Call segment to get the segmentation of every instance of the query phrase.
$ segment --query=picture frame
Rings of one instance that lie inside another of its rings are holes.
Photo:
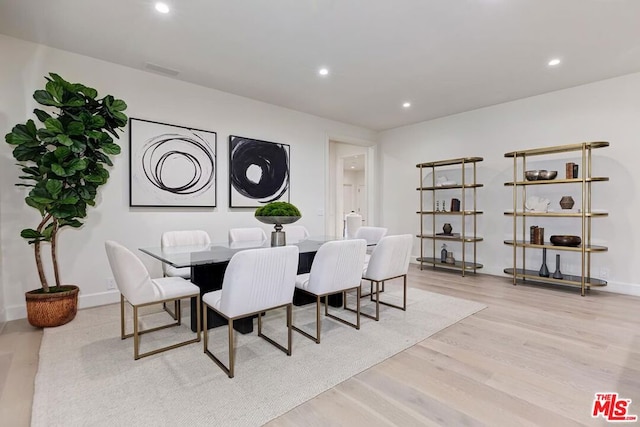
[[[266,141],[234,135],[229,135],[229,207],[236,208],[250,208],[259,207],[273,201],[290,201],[290,146],[286,144]]]
[[[130,207],[203,207],[212,208],[217,206],[217,132],[135,118],[130,118],[129,127],[130,160],[129,203]]]

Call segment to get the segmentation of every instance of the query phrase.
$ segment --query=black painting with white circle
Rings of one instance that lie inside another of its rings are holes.
[[[277,200],[288,194],[289,186],[289,145],[281,144],[235,136],[230,136],[230,173],[231,207],[252,206],[257,206]]]

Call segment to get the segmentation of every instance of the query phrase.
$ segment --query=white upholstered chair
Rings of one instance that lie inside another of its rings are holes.
[[[161,238],[161,248],[166,248],[184,246],[192,246],[196,247],[200,246],[204,248],[209,246],[211,244],[211,240],[209,234],[202,230],[183,230],[179,231],[170,231],[162,233]],[[190,267],[177,268],[164,263],[162,264],[164,276],[173,277],[182,277],[186,279],[190,279]]]
[[[127,248],[113,241],[106,241],[105,246],[109,263],[119,290],[121,294],[120,302],[121,314],[121,339],[134,337],[134,360],[185,345],[200,341],[201,333],[200,320],[200,289],[195,285],[180,277],[168,277],[156,279],[151,279],[147,270],[141,260]],[[140,330],[139,323],[138,309],[145,306],[178,300],[187,298],[196,298],[197,304],[197,327],[196,338],[143,353],[140,353],[140,336],[147,333],[174,326],[181,326],[181,315],[180,304],[177,305],[177,321],[150,329]],[[127,334],[125,324],[125,300],[133,307],[133,333]]]
[[[287,354],[291,356],[291,327],[292,305],[298,262],[299,250],[297,246],[278,247],[243,250],[233,255],[226,269],[221,290],[205,293],[202,298],[204,314],[204,351],[229,377],[233,379],[235,359],[233,323],[235,319],[258,314],[258,335]],[[213,310],[228,320],[229,358],[228,367],[208,349],[207,309]],[[282,346],[262,333],[262,314],[266,311],[286,306],[288,337],[287,347]]]
[[[357,329],[360,328],[360,287],[366,249],[366,241],[362,239],[350,239],[352,240],[331,241],[323,244],[316,253],[309,273],[297,275],[296,287],[302,291],[316,297],[316,333],[315,337],[293,325],[293,329],[315,342],[320,343],[321,324],[320,315],[321,298],[325,296],[325,316],[332,318]],[[328,312],[328,296],[342,292],[345,299],[345,291],[356,290],[358,298],[356,314],[356,324],[352,323],[333,315]]]
[[[387,233],[388,229],[383,227],[363,226],[359,227],[355,233],[355,239],[363,239],[367,241],[367,244],[377,244]]]
[[[161,246],[163,249],[183,246],[187,246],[207,248],[211,244],[211,240],[209,234],[202,230],[181,230],[179,231],[170,231],[162,233],[161,238]],[[185,279],[190,279],[191,271],[190,267],[175,267],[162,262],[163,273],[165,277],[181,277]],[[174,305],[174,311],[169,310],[165,302],[162,307],[177,321],[177,310],[178,300]]]
[[[283,230],[286,234],[287,242],[297,242],[305,240],[309,238],[310,234],[306,228],[306,227],[299,225],[286,225]]]
[[[247,228],[233,228],[229,230],[228,235],[228,239],[230,244],[234,243],[243,242],[263,242],[267,240],[267,236],[265,232],[262,228],[258,227],[251,227]]]
[[[371,289],[370,293],[372,301],[376,302],[375,316],[362,312],[363,316],[379,320],[379,305],[382,304],[406,311],[407,276],[413,242],[413,237],[410,233],[403,235],[396,235],[383,237],[378,243],[374,249],[368,264],[363,273],[362,278],[370,282]],[[386,302],[380,300],[380,283],[384,289],[385,282],[397,278],[403,278],[403,302],[402,306]],[[347,302],[345,298],[344,305],[347,309]],[[375,290],[373,290],[373,283],[375,283]]]

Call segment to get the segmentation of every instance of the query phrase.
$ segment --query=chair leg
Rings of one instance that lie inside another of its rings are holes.
[[[133,319],[134,323],[133,326],[134,330],[133,334],[134,340],[134,360],[138,360],[140,358],[139,353],[139,344],[138,321],[138,308],[137,306],[133,306]]]
[[[320,332],[321,328],[320,317],[320,307],[321,297],[316,295],[316,337],[299,328],[292,324],[291,328],[297,332],[319,344],[320,342]]]
[[[399,277],[403,277],[403,304],[402,306],[393,304],[388,302],[380,301],[378,302],[381,304],[406,311],[407,299],[407,276],[406,274],[402,276],[397,276]]]
[[[373,281],[370,281],[371,287],[370,294],[364,295],[361,294],[361,289],[359,286],[357,289],[358,299],[357,303],[357,307],[354,311],[354,309],[346,306],[346,298],[343,299],[344,302],[343,307],[346,310],[356,313],[358,317],[363,316],[374,320],[379,321],[379,291],[378,282],[376,282],[376,290],[377,291],[373,292]],[[362,297],[371,295],[371,301],[376,302],[376,309],[375,316],[367,313],[362,312],[360,306],[360,300]],[[376,295],[376,300],[373,299],[373,295]],[[358,323],[359,324],[359,319]]]
[[[292,304],[286,304],[287,316],[287,327],[288,333],[287,344],[287,348],[276,342],[276,341],[262,333],[262,315],[265,313],[258,313],[258,336],[264,339],[282,351],[289,356],[291,355],[292,351],[292,337],[291,330]],[[273,308],[279,308],[283,306],[278,307]]]
[[[234,364],[235,360],[234,349],[234,345],[233,338],[234,340],[233,320],[229,318],[228,327],[228,332],[229,346],[228,344],[229,352],[229,364],[228,377],[233,379],[234,375]]]
[[[123,340],[127,338],[126,334],[125,333],[125,314],[124,301],[124,297],[121,293],[120,301],[121,317],[121,339]]]
[[[174,301],[174,311],[172,312],[168,307],[166,302],[163,302],[163,309],[175,320],[177,320],[181,317],[178,313],[178,307],[179,301]]]
[[[346,325],[351,326],[358,330],[360,329],[360,313],[361,285],[356,286],[356,287],[344,290],[343,293],[347,291],[356,290],[357,296],[357,303],[356,310],[351,309],[345,307],[345,310],[351,311],[356,313],[356,323],[352,323],[345,320],[332,314],[328,310],[328,296],[325,296],[325,316],[338,321]]]

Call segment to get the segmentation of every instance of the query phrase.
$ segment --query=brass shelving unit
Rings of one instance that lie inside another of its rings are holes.
[[[609,177],[592,176],[592,150],[609,146],[609,142],[599,141],[517,151],[505,153],[504,157],[513,158],[513,181],[503,184],[513,187],[513,210],[503,213],[513,219],[513,240],[505,240],[504,243],[513,247],[513,267],[504,269],[505,273],[512,276],[514,286],[519,282],[565,285],[580,287],[582,297],[591,286],[606,286],[607,281],[591,277],[591,254],[608,251],[607,246],[591,245],[592,218],[605,217],[609,215],[606,211],[592,211],[591,188],[592,182],[607,182]],[[541,244],[534,244],[527,240],[527,221],[528,217],[566,218],[580,218],[582,244],[575,247],[557,246],[545,241]],[[580,186],[581,196],[579,202],[579,212],[534,212],[526,211],[527,187],[551,184],[573,184]],[[579,152],[581,156],[581,176],[577,178],[561,178],[550,180],[542,180],[526,181],[524,173],[527,169],[527,160],[531,157],[566,153]],[[526,252],[530,249],[547,249],[558,251],[580,252],[580,275],[571,275],[563,274],[562,280],[551,277],[541,277],[536,270],[526,269]],[[519,248],[521,252],[520,263],[517,256]],[[521,226],[520,237],[518,233],[519,222]],[[518,174],[519,161],[521,169]]]
[[[420,169],[420,180],[418,189],[420,202],[417,213],[420,218],[420,231],[417,236],[420,240],[420,256],[418,260],[422,270],[425,264],[437,268],[460,271],[463,277],[467,271],[476,272],[482,265],[477,262],[476,255],[477,243],[484,239],[477,235],[477,216],[483,213],[477,209],[477,189],[484,186],[477,182],[476,164],[484,159],[480,157],[467,157],[416,164],[416,167]],[[448,242],[461,242],[461,259],[457,259],[454,264],[442,263],[436,245],[437,241]],[[461,230],[458,236],[437,235],[436,220],[448,217],[460,217]],[[446,211],[436,210],[436,195],[440,192],[446,192],[460,197],[460,211]],[[436,186],[436,169],[448,166],[451,172],[455,172],[461,174],[461,184]],[[425,256],[424,240],[431,240],[432,256]],[[424,180],[430,171],[432,178],[431,186],[424,186]],[[425,216],[431,217],[431,227],[425,227]],[[471,248],[472,260],[467,260],[467,245]],[[430,194],[431,207],[424,210],[429,201],[425,193]],[[470,226],[471,230],[467,227],[467,218],[472,218]],[[466,193],[471,191],[472,195]]]

